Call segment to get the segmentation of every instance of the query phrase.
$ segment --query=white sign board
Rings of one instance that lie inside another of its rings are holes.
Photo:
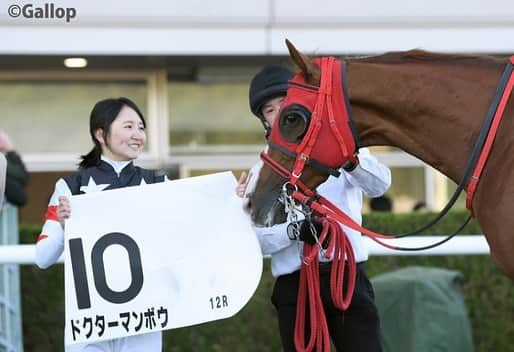
[[[66,344],[71,344],[97,341],[192,325],[233,316],[249,301],[258,285],[262,271],[262,255],[249,218],[242,210],[241,201],[235,194],[236,179],[229,172],[168,182],[75,196],[70,199],[72,215],[66,224],[65,245],[65,258]]]

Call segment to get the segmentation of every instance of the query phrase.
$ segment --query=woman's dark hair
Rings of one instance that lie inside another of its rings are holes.
[[[95,131],[99,129],[103,131],[105,141],[109,135],[111,126],[113,122],[117,117],[124,106],[126,106],[134,110],[141,119],[143,123],[144,127],[146,127],[146,123],[143,115],[135,103],[131,100],[124,97],[118,98],[110,98],[102,100],[96,103],[91,112],[90,117],[90,134],[95,147],[87,154],[81,156],[81,161],[79,164],[79,170],[97,165],[100,163],[102,151],[100,143],[95,137]]]

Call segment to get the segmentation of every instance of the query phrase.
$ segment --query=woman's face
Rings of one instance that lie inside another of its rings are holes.
[[[102,154],[106,157],[114,161],[127,161],[136,159],[141,153],[144,147],[146,139],[146,134],[144,125],[141,119],[134,110],[126,106],[124,106],[116,118],[112,123],[110,127],[110,131],[107,137],[107,142],[104,138],[103,131],[100,129],[96,131],[95,135],[102,147]]]

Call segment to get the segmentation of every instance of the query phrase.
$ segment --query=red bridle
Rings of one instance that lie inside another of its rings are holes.
[[[321,72],[320,88],[306,84],[305,78],[301,72],[297,73],[290,81],[288,91],[279,113],[285,112],[292,106],[300,106],[310,113],[310,119],[308,127],[299,143],[290,142],[286,141],[280,130],[280,124],[281,114],[276,120],[270,134],[268,141],[270,148],[279,150],[287,155],[296,157],[291,173],[290,183],[294,185],[301,176],[307,163],[311,163],[314,167],[318,166],[324,171],[334,174],[345,162],[355,161],[357,148],[357,136],[354,130],[350,116],[349,105],[343,89],[344,84],[342,62],[332,57],[326,57],[318,59],[314,59],[314,63],[319,65]]]
[[[282,106],[281,112],[294,103],[300,103],[312,112],[309,126],[301,142],[297,144],[287,142],[281,135],[279,125],[280,118],[276,120],[270,136],[269,146],[295,158],[292,170],[289,170],[265,153],[261,153],[261,158],[265,164],[281,177],[285,178],[294,188],[291,193],[291,197],[300,203],[307,206],[321,216],[323,228],[320,238],[321,243],[331,230],[331,236],[327,252],[333,256],[333,265],[331,275],[331,291],[334,304],[341,309],[346,309],[350,303],[355,285],[356,268],[351,245],[338,223],[346,225],[388,248],[399,249],[378,239],[392,239],[397,236],[379,234],[362,227],[327,200],[303,184],[300,179],[306,164],[311,164],[331,174],[349,160],[354,161],[358,145],[350,117],[348,100],[343,89],[345,82],[342,78],[341,62],[333,58],[322,58],[314,61],[321,67],[321,79],[319,89],[306,84],[302,74],[297,74],[291,81],[286,98]],[[305,244],[303,256],[307,259],[302,263],[298,296],[297,317],[295,328],[295,344],[298,351],[311,351],[316,343],[317,351],[330,351],[330,344],[328,330],[319,294],[318,257],[318,247]],[[489,155],[500,121],[514,85],[514,56],[509,60],[487,118],[483,126],[468,165],[472,166],[474,171],[467,188],[467,206],[473,215],[472,202],[479,179]],[[305,296],[309,296],[311,334],[307,346],[304,345],[305,331]],[[342,288],[345,257],[349,266],[349,276],[348,285],[344,298]],[[462,182],[466,182],[469,176],[465,175]],[[475,150],[481,151],[474,158]]]
[[[302,74],[296,74],[290,82],[290,86],[280,111],[284,111],[292,104],[298,104],[311,113],[307,130],[299,144],[287,142],[281,134],[279,126],[280,118],[276,119],[269,138],[269,146],[295,158],[292,170],[288,170],[265,153],[261,154],[261,159],[279,175],[289,180],[292,187],[300,187],[300,192],[296,190],[290,195],[297,201],[303,201],[310,206],[316,208],[316,204],[321,198],[303,184],[300,179],[306,164],[317,165],[322,170],[335,175],[338,169],[347,161],[355,162],[357,147],[356,138],[351,126],[350,116],[343,89],[342,63],[331,56],[314,60],[321,68],[320,88],[307,85]],[[330,340],[323,306],[320,295],[318,265],[319,247],[315,245],[304,244],[297,305],[297,317],[295,325],[295,344],[297,351],[312,351],[315,345],[317,351],[330,351]],[[322,243],[330,232],[326,256],[328,258],[332,257],[331,284],[331,295],[335,306],[345,311],[350,304],[355,286],[356,272],[356,264],[351,244],[341,226],[331,217],[325,217],[320,220],[324,228],[318,240]],[[309,341],[305,344],[305,310],[308,305],[310,312],[309,316],[311,331]],[[347,263],[349,277],[345,294],[343,296],[343,287],[345,263]]]

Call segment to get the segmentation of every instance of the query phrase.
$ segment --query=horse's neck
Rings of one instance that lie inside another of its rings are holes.
[[[468,64],[461,67],[457,64],[434,64],[427,61],[407,64],[360,62],[356,60],[348,63],[348,92],[360,140],[362,146],[385,145],[398,147],[431,165],[457,182],[462,175],[475,140],[495,91],[501,71],[501,64],[498,68],[485,65],[481,68]]]

